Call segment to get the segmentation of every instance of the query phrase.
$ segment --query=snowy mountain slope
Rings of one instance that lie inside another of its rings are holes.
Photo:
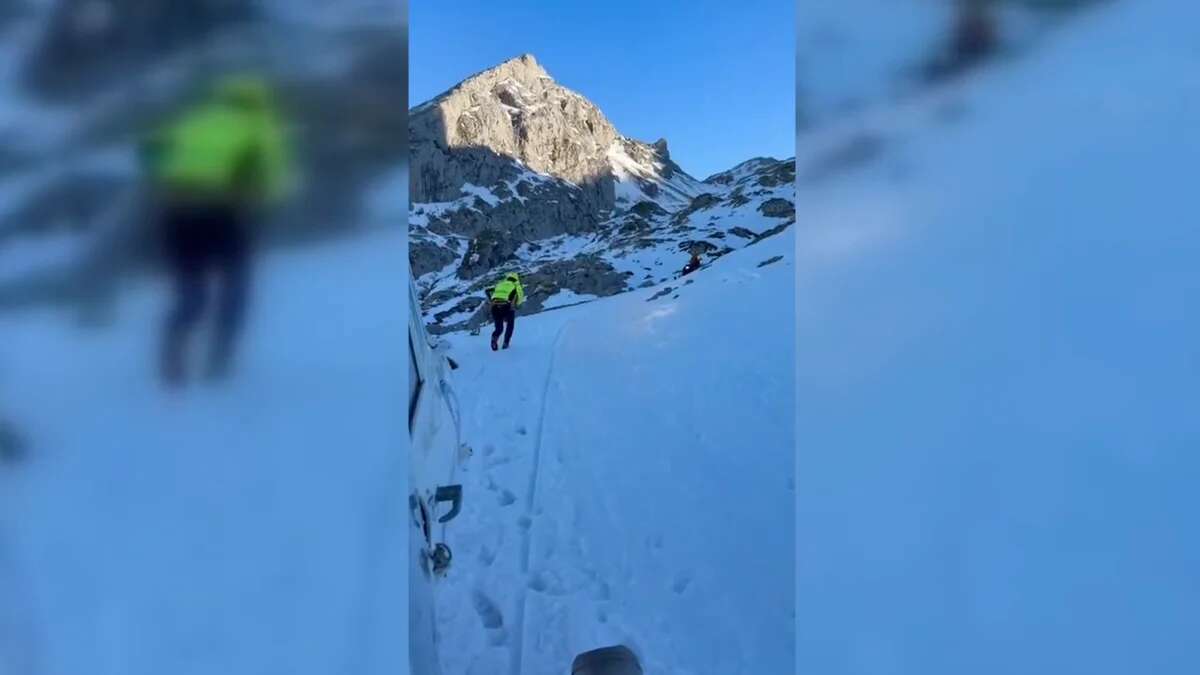
[[[0,466],[0,672],[27,675],[205,673],[394,673],[408,662],[406,576],[409,560],[404,412],[403,312],[389,311],[403,287],[395,272],[404,233],[395,231],[318,250],[271,255],[264,259],[239,372],[225,387],[198,387],[168,397],[154,377],[157,332],[168,293],[165,284],[141,284],[120,298],[112,327],[82,333],[61,310],[10,311],[0,321],[0,421],[10,421],[28,444],[24,460]],[[10,602],[19,602],[21,634],[8,633]]]
[[[633,288],[652,286],[675,277],[693,247],[708,256],[719,256],[792,225],[793,161],[769,160],[769,164],[731,184],[717,183],[681,210],[671,212],[645,201],[627,213],[608,219],[592,234],[564,235],[521,243],[504,261],[502,269],[520,269],[530,294],[529,312],[557,303],[558,296],[583,295],[605,296]],[[425,311],[436,333],[476,323],[482,289],[493,282],[495,274],[482,265],[477,275],[462,278],[463,263],[449,256],[444,268],[423,275],[419,280],[425,292]],[[420,241],[438,240],[444,246],[462,249],[469,264],[476,253],[486,254],[486,234],[476,239],[429,234]],[[425,218],[446,205],[418,206],[416,218]]]
[[[433,333],[472,327],[486,319],[478,312],[487,287],[501,271],[520,270],[530,294],[527,312],[561,304],[565,298],[606,296],[673,278],[693,247],[711,256],[720,256],[762,236],[776,233],[793,221],[794,161],[759,158],[709,182],[695,180],[671,160],[665,139],[650,145],[622,136],[599,109],[582,96],[561,86],[528,54],[471,77],[444,94],[414,108],[410,116],[413,202],[410,218],[410,257]]]
[[[614,183],[615,208],[628,209],[641,202],[651,202],[669,210],[685,207],[696,197],[706,191],[703,184],[682,171],[668,157],[664,140],[654,147],[626,138],[622,138],[609,147],[607,154]]]
[[[793,660],[792,565],[794,341],[794,236],[790,230],[722,258],[675,288],[644,289],[518,320],[511,350],[491,353],[485,335],[447,334],[451,355],[460,365],[453,382],[462,399],[466,441],[476,452],[460,470],[465,505],[449,538],[457,562],[436,593],[443,672],[547,675],[566,672],[576,652],[620,642],[635,648],[647,672],[707,674],[786,672]]]
[[[929,87],[939,84],[928,79],[926,69],[948,50],[958,4],[949,0],[841,0],[837,2],[813,4],[797,13],[798,132],[805,134],[878,108],[889,109],[905,98],[922,95]],[[1048,39],[1076,10],[1105,0],[997,0],[986,4],[996,27],[999,51],[996,57],[1018,55]]]
[[[961,112],[949,126],[921,99],[899,109],[889,157],[907,168],[901,175],[871,167],[801,190],[797,256],[798,417],[803,436],[798,463],[798,672],[843,673],[1194,672],[1200,667],[1192,644],[1200,547],[1189,533],[1195,505],[1200,326],[1191,310],[1200,289],[1195,270],[1200,244],[1193,221],[1193,167],[1199,158],[1196,5],[1168,0],[1144,0],[1099,6],[1020,59],[958,84],[949,92]]]

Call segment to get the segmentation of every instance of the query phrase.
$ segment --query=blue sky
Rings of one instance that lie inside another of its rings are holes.
[[[666,136],[673,159],[700,179],[755,156],[789,157],[794,156],[795,0],[608,0],[601,2],[534,0],[411,0],[410,5],[410,104],[415,105],[444,91],[466,77],[523,53],[532,53],[559,83],[595,101],[623,134],[650,142]]]

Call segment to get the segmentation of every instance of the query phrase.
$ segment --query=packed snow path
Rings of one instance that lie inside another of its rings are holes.
[[[446,675],[497,673],[544,675],[567,673],[575,653],[622,642],[639,653],[646,671],[677,674],[787,672],[793,665],[793,400],[793,236],[789,232],[721,260],[653,301],[661,287],[518,319],[511,349],[491,352],[488,327],[479,336],[448,335],[451,357],[461,365],[452,377],[463,406],[464,436],[474,453],[458,473],[464,488],[464,513],[446,529],[456,562],[436,591],[441,659]]]
[[[394,309],[405,288],[395,264],[404,254],[402,231],[262,259],[239,372],[223,386],[204,385],[169,395],[157,386],[154,355],[167,289],[157,283],[140,286],[120,298],[114,325],[90,332],[77,328],[71,315],[57,309],[0,316],[0,411],[28,441],[25,460],[0,464],[0,673],[31,675],[279,674],[392,673],[407,662],[408,542],[403,311]]]

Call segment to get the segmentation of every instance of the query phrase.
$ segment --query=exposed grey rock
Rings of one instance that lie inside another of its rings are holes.
[[[762,240],[780,233],[782,232],[795,223],[794,219],[793,219],[760,233],[759,236],[750,244],[757,243]]]
[[[465,182],[486,187],[517,173],[510,160],[516,158],[533,171],[560,178],[583,188],[583,200],[598,210],[612,208],[614,195],[607,151],[620,135],[592,103],[555,83],[531,55],[527,54],[475,75],[439,97],[410,111],[411,162],[414,168],[411,195],[415,202],[448,201],[458,198]]]
[[[647,196],[686,199],[672,181],[694,181],[671,161],[665,139],[650,145],[621,136],[597,107],[582,96],[557,84],[531,55],[524,55],[472,76],[436,98],[410,110],[410,195],[414,203],[462,201],[467,184],[491,191],[500,203],[466,204],[448,211],[441,220],[444,231],[473,238],[484,228],[496,229],[526,242],[562,235],[594,232],[616,207],[612,152],[624,153],[641,171],[631,178]],[[663,207],[651,202],[635,211],[645,218]]]
[[[451,264],[457,257],[454,252],[431,241],[414,240],[410,239],[409,248],[410,267],[413,275],[419,277],[434,271],[440,270]]]
[[[705,183],[720,185],[732,185],[747,176],[752,176],[779,163],[779,161],[769,157],[757,157],[745,161],[728,170],[713,175],[705,179]]]
[[[629,219],[619,228],[618,232],[623,235],[640,235],[649,232],[653,227],[651,223],[643,218],[634,217]]]
[[[631,212],[644,218],[648,218],[654,216],[659,216],[666,215],[669,213],[657,203],[649,201],[640,201],[631,208]]]
[[[767,187],[774,187],[795,182],[795,166],[794,162],[780,162],[772,166],[759,173],[756,182],[759,186]]]
[[[463,312],[478,309],[480,302],[480,298],[474,297],[466,297],[449,309],[438,313],[434,315],[434,320],[439,323],[446,318]]]
[[[433,307],[439,306],[459,296],[460,293],[451,289],[443,289],[429,294],[421,299],[422,306],[423,310],[427,310]]]
[[[545,286],[551,295],[563,289],[570,290],[578,294],[606,297],[625,290],[625,275],[616,271],[609,263],[595,256],[579,256],[568,260],[555,261],[537,268],[526,277],[535,289],[539,285]]]
[[[778,262],[783,259],[783,256],[775,256],[761,262],[756,266],[760,268]]]
[[[627,155],[640,165],[648,166],[661,163],[662,167],[656,178],[670,179],[683,170],[671,160],[666,139],[661,139],[650,145],[631,139],[623,137],[619,139],[621,148]],[[653,186],[657,190],[657,183]],[[647,186],[643,184],[643,191]],[[651,194],[652,190],[647,194]]]
[[[672,219],[674,223],[681,223],[691,216],[695,212],[715,206],[721,203],[721,199],[717,195],[709,193],[702,193],[693,198],[689,206],[675,213]]]
[[[744,227],[739,226],[730,229],[729,233],[739,237],[752,240],[758,238],[758,234]]]
[[[689,240],[680,243],[678,246],[679,250],[690,254],[693,253],[701,255],[707,255],[722,249],[720,247],[707,241],[699,240]]]
[[[791,201],[780,198],[773,198],[760,205],[759,210],[762,214],[769,217],[784,218],[794,218],[795,214],[795,209],[794,205]]]
[[[674,288],[670,286],[666,286],[661,290],[647,299],[647,302],[653,301],[661,298],[671,294],[674,290]]]
[[[581,295],[610,296],[625,290],[628,273],[619,273],[607,262],[595,256],[580,256],[570,259],[553,261],[530,269],[519,270],[526,293],[526,301],[518,311],[524,316],[542,311],[545,301],[562,290],[569,290]],[[514,268],[510,265],[499,265],[489,274],[480,277],[463,292],[464,300],[434,316],[435,323],[429,329],[436,334],[457,330],[472,329],[490,322],[490,309],[485,305],[491,289],[502,276]],[[425,308],[439,306],[453,299],[456,293],[443,291],[431,295],[421,303]],[[469,316],[454,322],[444,323],[445,319],[470,312]]]
[[[691,205],[687,208],[692,212],[702,209],[708,208],[717,204],[720,203],[720,199],[715,195],[708,193],[704,193],[699,195],[698,195],[693,199]]]
[[[460,279],[471,279],[476,278],[510,260],[514,259],[514,255],[519,245],[511,236],[491,229],[485,229],[469,243],[467,250],[456,273]]]

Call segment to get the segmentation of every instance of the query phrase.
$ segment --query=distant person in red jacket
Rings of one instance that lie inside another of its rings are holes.
[[[682,271],[682,275],[685,276],[700,268],[701,262],[699,255],[693,252],[691,259],[685,266]]]

